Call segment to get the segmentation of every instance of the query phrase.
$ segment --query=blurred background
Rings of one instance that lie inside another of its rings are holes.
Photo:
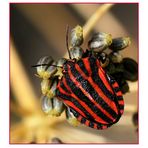
[[[78,24],[84,26],[89,19],[97,10],[103,6],[103,4],[18,4],[11,3],[10,6],[10,143],[51,143],[53,137],[57,137],[66,143],[138,143],[138,132],[136,132],[136,128],[133,122],[133,114],[137,111],[138,105],[138,87],[137,82],[129,82],[130,88],[130,92],[124,95],[125,103],[125,113],[117,124],[106,130],[100,131],[81,125],[78,127],[73,127],[67,123],[64,112],[61,117],[48,117],[41,111],[40,98],[41,94],[40,85],[40,80],[35,76],[36,70],[30,67],[31,65],[35,65],[41,56],[51,55],[56,60],[66,54],[66,42],[65,44],[66,26],[69,25],[71,29]],[[128,36],[131,38],[132,44],[120,53],[125,57],[130,57],[138,62],[138,4],[133,3],[131,4],[114,4],[104,13],[100,17],[90,32],[86,37],[84,41],[83,48],[87,48],[87,43],[91,36],[95,32],[104,32],[112,34],[113,38],[124,36]]]

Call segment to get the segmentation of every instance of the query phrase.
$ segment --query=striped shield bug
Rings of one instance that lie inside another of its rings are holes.
[[[57,85],[56,96],[64,102],[64,104],[70,108],[70,110],[77,119],[81,123],[93,128],[98,129],[104,129],[112,125],[117,122],[120,118],[123,112],[124,107],[124,103],[122,95],[122,93],[116,81],[101,68],[100,62],[97,58],[93,56],[89,56],[89,57],[82,58],[78,61],[68,60],[64,63],[63,68],[63,76],[62,78]]]
[[[41,86],[42,92],[44,96],[42,98],[42,105],[43,111],[49,114],[58,116],[62,113],[65,108],[66,116],[69,123],[76,126],[80,123],[92,128],[97,129],[105,129],[109,127],[118,122],[124,110],[124,102],[121,90],[116,80],[109,74],[105,68],[109,63],[109,59],[107,54],[102,51],[110,47],[116,46],[116,50],[118,48],[115,43],[116,41],[113,42],[114,46],[112,43],[112,39],[110,34],[100,33],[96,34],[89,42],[89,50],[84,50],[80,47],[83,42],[83,30],[81,26],[77,26],[71,31],[70,49],[68,43],[68,28],[67,30],[66,39],[66,43],[69,56],[69,59],[62,58],[55,63],[51,57],[44,57],[40,59],[38,63],[33,67],[37,67],[37,72],[39,77],[43,79]],[[121,45],[123,41],[119,40],[116,42]]]

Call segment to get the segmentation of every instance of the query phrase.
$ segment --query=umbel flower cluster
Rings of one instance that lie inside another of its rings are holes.
[[[56,116],[60,116],[63,111],[65,111],[67,121],[72,125],[76,126],[80,123],[92,128],[97,129],[105,129],[109,127],[118,122],[124,110],[124,104],[123,95],[129,91],[129,87],[127,81],[136,81],[138,78],[138,67],[137,62],[130,58],[124,58],[120,53],[121,50],[123,50],[130,45],[131,42],[129,37],[125,37],[113,38],[111,34],[103,33],[101,32],[94,34],[88,43],[88,49],[82,49],[81,46],[84,40],[83,37],[83,29],[81,26],[77,26],[71,30],[70,42],[68,36],[68,30],[66,36],[67,50],[69,55],[69,59],[63,58],[59,59],[58,61],[54,61],[51,56],[46,56],[41,58],[35,66],[37,70],[37,76],[42,79],[41,85],[42,97],[41,102],[43,111],[49,115]]]

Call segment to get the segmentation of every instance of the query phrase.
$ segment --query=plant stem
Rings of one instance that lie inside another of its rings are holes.
[[[83,35],[85,39],[86,37],[91,31],[94,27],[97,22],[113,5],[114,7],[114,4],[104,4],[100,6],[96,11],[85,24],[83,28]]]

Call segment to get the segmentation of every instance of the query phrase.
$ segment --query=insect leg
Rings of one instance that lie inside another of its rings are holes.
[[[94,55],[98,58],[96,59],[99,59],[101,67],[105,68],[106,67],[108,66],[110,61],[109,60],[108,55],[106,53],[102,52],[103,53],[97,53]]]

